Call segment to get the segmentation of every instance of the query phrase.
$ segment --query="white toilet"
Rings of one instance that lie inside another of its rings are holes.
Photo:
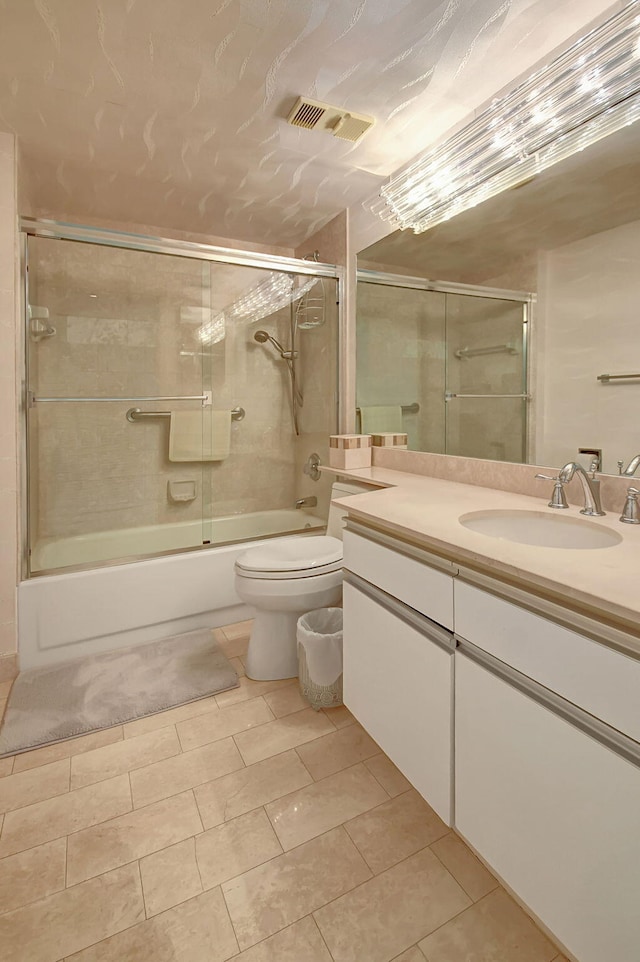
[[[306,612],[317,608],[337,606],[342,601],[342,520],[346,512],[331,504],[326,536],[300,536],[264,543],[243,553],[235,563],[235,588],[239,598],[252,608],[255,619],[248,648],[246,667],[247,676],[258,681],[293,677],[298,674],[296,635],[297,619]],[[331,499],[348,497],[372,488],[351,483],[333,483]]]

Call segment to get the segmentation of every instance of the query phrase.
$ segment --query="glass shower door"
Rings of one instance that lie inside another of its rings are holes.
[[[338,338],[337,279],[296,274],[289,271],[210,263],[210,309],[214,322],[211,333],[201,338],[205,381],[213,385],[214,406],[238,410],[239,418],[231,424],[231,454],[225,461],[209,465],[204,477],[204,530],[207,543],[220,544],[323,528],[326,523],[329,495],[328,480],[310,484],[303,470],[306,459],[316,450],[326,461],[329,435],[335,433],[337,422],[337,372]],[[311,495],[317,504],[295,508],[300,495]]]
[[[29,235],[27,245],[29,310],[27,337],[29,407],[28,411],[29,549],[31,574],[76,566],[93,566],[210,545],[234,543],[325,526],[328,509],[328,481],[310,485],[302,468],[313,451],[326,461],[329,435],[337,429],[337,278],[108,245]]]
[[[425,450],[443,454],[445,446],[445,413],[442,399],[445,387],[444,347],[445,335],[445,294],[398,286],[359,281],[357,292],[357,411],[372,409],[371,418],[396,416],[397,429],[408,435],[408,447],[413,450]],[[365,421],[364,429],[368,433],[375,430],[375,421]]]
[[[497,298],[448,293],[446,303],[446,452],[450,454],[504,461],[520,462],[526,460],[526,360],[523,303]]]
[[[28,240],[28,285],[27,354],[28,364],[29,528],[30,572],[80,565],[92,565],[203,544],[202,398],[212,387],[206,381],[201,352],[190,347],[195,317],[201,322],[209,301],[208,266],[195,259],[64,240],[30,236]],[[185,450],[172,452],[171,412],[188,413],[182,427],[188,434]]]
[[[408,434],[409,449],[462,456],[521,462],[526,460],[527,430],[526,300],[492,296],[476,286],[465,293],[458,284],[455,291],[424,289],[431,282],[418,280],[416,287],[398,275],[393,283],[387,283],[388,274],[375,281],[373,272],[364,272],[357,285],[356,353],[357,381],[357,410],[397,411],[399,429]],[[371,426],[356,419],[357,429],[371,434]]]

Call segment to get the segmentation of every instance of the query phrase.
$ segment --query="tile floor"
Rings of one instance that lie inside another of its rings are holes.
[[[294,682],[252,682],[242,677],[240,688],[122,726],[0,761],[0,944],[3,962],[325,962],[564,962],[558,952],[459,839],[440,820],[343,707],[318,713],[306,708]],[[250,623],[244,622],[215,631],[218,640],[242,676]]]

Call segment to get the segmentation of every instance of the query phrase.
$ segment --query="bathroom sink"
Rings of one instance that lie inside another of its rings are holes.
[[[489,537],[527,545],[571,549],[594,549],[610,547],[623,541],[621,535],[606,527],[578,518],[535,511],[498,509],[473,512],[460,516],[459,521],[466,528]]]

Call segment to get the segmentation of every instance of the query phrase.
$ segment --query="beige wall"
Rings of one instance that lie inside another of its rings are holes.
[[[559,465],[571,460],[588,461],[588,456],[578,456],[578,447],[594,447],[603,449],[604,472],[616,474],[618,458],[627,462],[640,451],[640,429],[638,425],[638,401],[640,397],[640,381],[603,384],[597,381],[597,376],[604,373],[633,373],[639,371],[638,322],[640,243],[640,222],[636,221],[547,252],[541,259],[538,293],[538,347],[541,352],[537,369],[536,392],[539,398],[537,460]]]
[[[16,640],[16,598],[18,543],[18,483],[17,460],[17,389],[16,292],[17,270],[16,203],[16,153],[14,136],[0,132],[0,680],[13,675],[15,662]]]

